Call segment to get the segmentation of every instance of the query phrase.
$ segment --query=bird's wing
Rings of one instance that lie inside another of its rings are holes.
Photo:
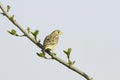
[[[46,37],[43,44],[44,46],[47,45],[53,45],[58,43],[58,37],[53,36],[49,35],[47,36]]]

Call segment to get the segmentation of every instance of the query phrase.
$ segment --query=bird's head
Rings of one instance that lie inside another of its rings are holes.
[[[50,34],[57,36],[58,36],[62,34],[64,34],[59,30],[55,30]]]

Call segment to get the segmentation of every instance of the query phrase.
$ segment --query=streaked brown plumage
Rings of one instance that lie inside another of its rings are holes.
[[[55,49],[58,43],[59,37],[62,33],[60,30],[54,30],[52,33],[45,37],[47,38],[44,39],[43,46],[45,50],[48,49],[52,51]]]

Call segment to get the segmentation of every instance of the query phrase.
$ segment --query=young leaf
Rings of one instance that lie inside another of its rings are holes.
[[[35,40],[37,40],[37,35],[39,34],[39,30],[35,30],[35,31],[30,33],[34,36]]]
[[[13,22],[14,18],[14,16],[13,14],[10,18],[10,20],[12,20]]]
[[[16,30],[13,29],[10,31],[7,32],[10,33],[10,34],[15,36],[19,36],[16,31]]]
[[[27,32],[30,33],[31,31],[30,32],[30,27],[27,27]]]
[[[67,51],[64,50],[62,51],[66,54],[68,58],[70,58],[70,54],[72,50],[71,47],[70,49],[69,47]]]
[[[70,54],[72,50],[71,48],[68,48],[68,57],[70,57]]]
[[[67,51],[63,50],[63,52],[67,55],[68,54]]]
[[[72,50],[71,48],[68,48],[68,53],[70,54]]]
[[[7,5],[7,11],[8,13],[11,7],[9,6],[11,5]]]
[[[7,31],[12,35],[18,36],[16,30],[12,29],[11,31]]]
[[[34,35],[35,36],[37,36],[39,34],[39,30],[35,30]]]
[[[37,53],[38,56],[43,58],[47,59],[45,55],[45,53]]]

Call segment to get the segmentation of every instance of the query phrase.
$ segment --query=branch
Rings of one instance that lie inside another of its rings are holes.
[[[42,44],[37,42],[29,33],[28,35],[28,32],[24,30],[22,26],[14,19],[14,15],[12,15],[12,16],[8,14],[8,12],[3,6],[0,1],[0,7],[2,11],[1,15],[2,13],[2,15],[7,17],[7,19],[9,19],[15,26],[21,30],[21,33],[22,31],[24,35],[29,39],[37,46],[41,49],[43,50],[43,45]],[[48,50],[46,50],[46,53],[51,56],[51,57],[65,66],[74,71],[85,78],[87,80],[92,80],[92,78],[87,75],[87,74],[82,71],[78,69],[74,66],[72,65],[68,65],[70,64],[65,61],[58,57],[56,57],[58,56],[52,53]]]

